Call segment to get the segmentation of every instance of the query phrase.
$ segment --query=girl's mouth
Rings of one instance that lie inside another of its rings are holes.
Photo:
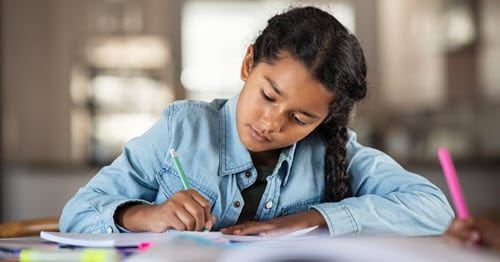
[[[250,130],[251,136],[257,140],[257,141],[262,142],[271,142],[271,139],[266,136],[252,127],[250,125]]]

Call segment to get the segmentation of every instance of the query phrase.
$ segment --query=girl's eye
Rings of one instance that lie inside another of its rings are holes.
[[[265,93],[263,89],[260,90],[261,95],[265,100],[270,102],[274,102],[274,100]]]
[[[306,123],[302,121],[298,118],[296,116],[292,116],[294,121],[297,125],[303,126],[307,124]]]

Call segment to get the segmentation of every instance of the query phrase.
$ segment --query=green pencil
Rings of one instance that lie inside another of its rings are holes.
[[[186,190],[191,188],[185,174],[181,164],[174,149],[172,149],[171,148],[170,153],[174,161],[174,163],[177,169],[181,179],[181,181],[185,189]],[[210,230],[204,227],[202,231],[207,232]]]
[[[171,148],[170,153],[173,159],[175,165],[179,174],[183,185],[185,189],[186,190],[191,188],[185,174],[180,162],[174,149],[172,149]]]

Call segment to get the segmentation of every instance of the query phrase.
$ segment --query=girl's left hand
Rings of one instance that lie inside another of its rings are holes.
[[[320,229],[326,227],[326,223],[321,214],[316,209],[309,209],[307,211],[273,219],[266,221],[250,221],[225,228],[220,230],[223,234],[242,235],[276,236],[287,234],[292,232],[298,230],[318,225]]]

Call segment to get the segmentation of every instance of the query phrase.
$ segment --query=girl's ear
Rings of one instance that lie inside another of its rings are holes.
[[[242,63],[240,75],[241,80],[245,81],[247,80],[251,70],[253,66],[253,45],[250,45],[247,49],[247,50]]]

